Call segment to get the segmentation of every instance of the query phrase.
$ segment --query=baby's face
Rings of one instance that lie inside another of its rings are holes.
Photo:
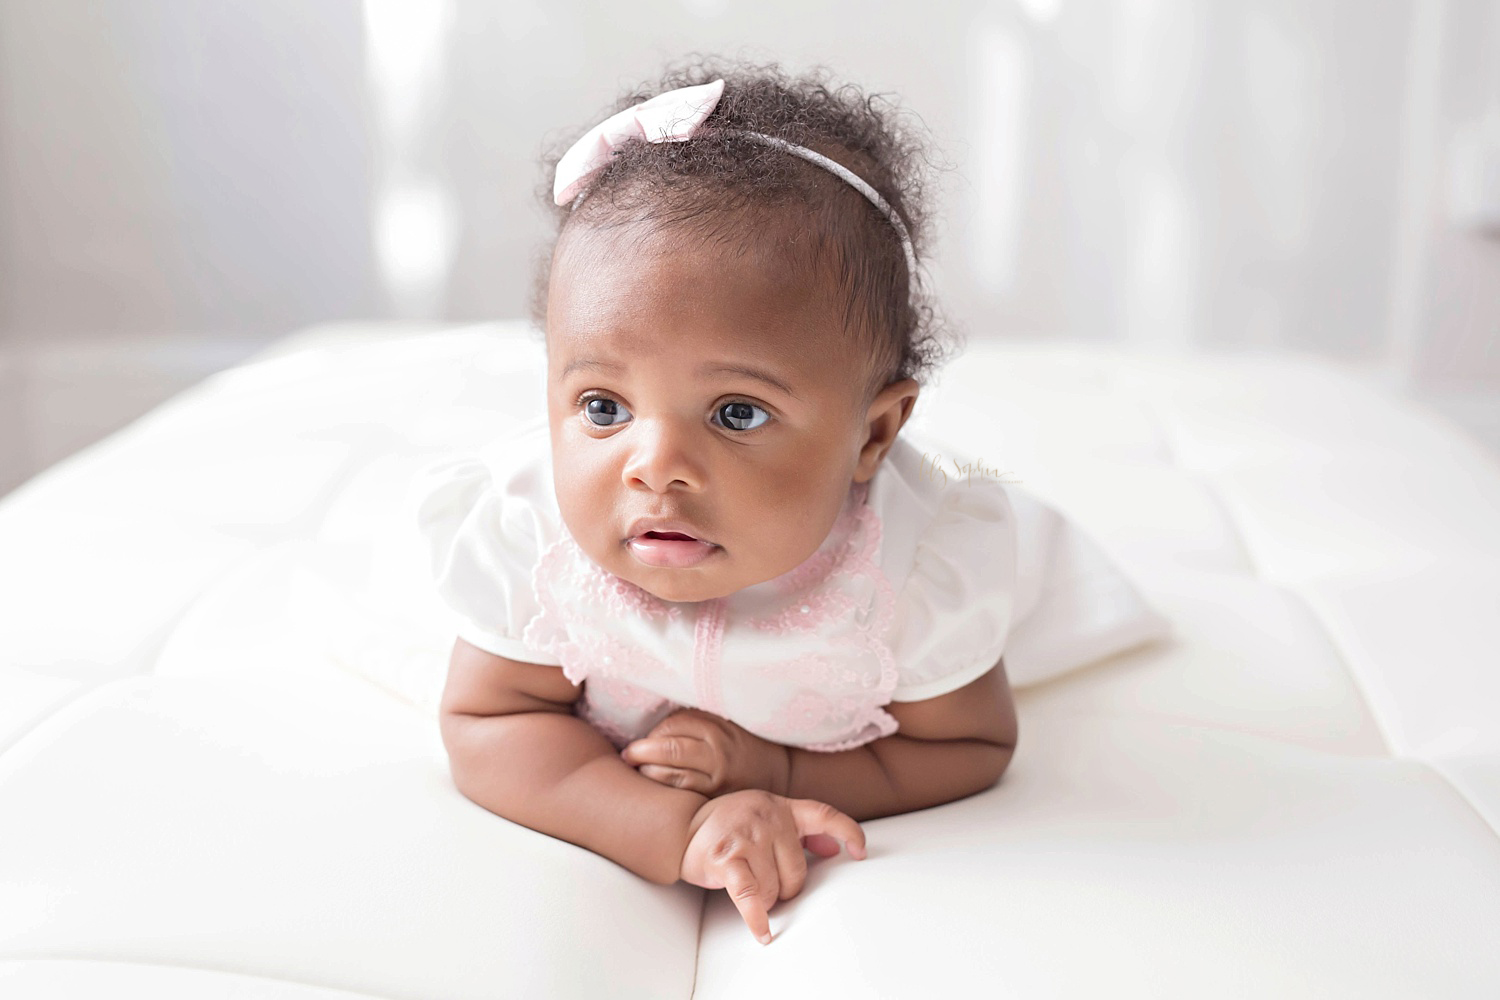
[[[866,361],[846,344],[838,302],[811,275],[795,273],[665,231],[634,226],[610,231],[578,227],[565,232],[554,256],[548,298],[548,398],[556,494],[567,529],[596,564],[665,600],[694,602],[719,597],[780,575],[804,562],[826,538],[852,483],[871,476],[889,442],[868,442],[871,412],[894,405],[898,430],[917,394],[915,381],[896,383],[867,408],[862,397]],[[676,521],[693,542],[645,535],[634,522],[654,518]]]

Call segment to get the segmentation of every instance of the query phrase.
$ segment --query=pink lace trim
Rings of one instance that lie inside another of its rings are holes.
[[[725,717],[720,680],[721,653],[726,614],[726,599],[718,598],[703,602],[696,622],[694,636],[693,677],[699,708]]]
[[[783,680],[801,680],[805,686],[803,691],[757,727],[771,738],[790,743],[810,727],[823,727],[841,718],[848,718],[848,738],[805,745],[807,749],[828,752],[849,749],[895,732],[900,725],[884,708],[899,679],[894,657],[886,638],[895,613],[895,594],[877,559],[884,528],[874,510],[864,503],[868,490],[860,489],[853,510],[839,520],[850,532],[842,547],[822,553],[830,558],[800,579],[811,582],[783,612],[751,621],[752,626],[781,633],[810,631],[834,617],[858,611],[858,602],[837,584],[866,577],[874,587],[873,613],[863,622],[856,620],[853,635],[834,637],[835,643],[874,657],[881,669],[873,686],[867,673],[840,666],[838,660],[814,653],[758,666],[760,673]],[[862,690],[847,691],[850,685]]]
[[[845,592],[836,589],[817,594],[803,592],[787,607],[774,615],[751,620],[746,624],[756,629],[777,633],[814,632],[828,622],[853,612],[857,606],[855,601]]]
[[[575,713],[608,738],[617,750],[650,731],[641,721],[663,717],[676,707],[675,703],[651,690],[620,679],[604,677],[597,674],[589,678],[585,697],[575,704]],[[638,732],[625,729],[611,717],[609,709],[615,709],[636,720]]]
[[[596,677],[591,678],[591,684],[600,685],[599,691],[608,695],[609,699],[624,709],[642,713],[654,710],[668,700],[664,697],[651,690],[626,681],[613,678]]]
[[[811,633],[834,620],[852,622],[853,632],[829,638],[832,644],[875,659],[881,670],[873,681],[869,672],[843,665],[850,660],[812,653],[755,666],[768,679],[801,681],[802,691],[754,728],[768,738],[826,752],[850,749],[895,732],[899,724],[885,709],[899,677],[886,637],[895,614],[895,595],[877,560],[883,527],[877,514],[865,503],[869,484],[856,484],[850,507],[839,517],[834,530],[844,533],[843,543],[821,551],[778,581],[775,589],[791,599],[778,613],[747,620],[746,626],[779,634]],[[660,621],[680,621],[683,609],[599,568],[566,533],[539,558],[531,580],[540,609],[523,630],[523,643],[558,658],[568,679],[577,685],[594,675],[596,696],[581,698],[576,712],[620,748],[635,737],[610,721],[602,706],[611,703],[626,711],[651,711],[668,701],[651,691],[626,683],[625,678],[651,679],[670,676],[670,667],[634,644],[618,640],[597,628],[596,615],[639,616]],[[727,603],[723,598],[700,603],[694,629],[693,680],[698,707],[725,716],[721,678]],[[809,728],[824,729],[847,718],[846,738],[801,745]],[[873,589],[870,613],[860,620],[861,601],[843,585],[867,578]]]
[[[777,579],[775,585],[777,592],[787,598],[786,606],[775,614],[747,619],[745,623],[748,627],[780,634],[788,632],[811,632],[854,609],[856,603],[844,590],[830,585],[838,580],[838,571],[846,567],[853,569],[858,557],[855,535],[860,523],[858,515],[863,506],[869,484],[856,484],[848,503],[830,530],[830,536],[842,539],[841,543],[821,549],[802,564]]]
[[[802,564],[777,579],[775,586],[778,593],[784,595],[808,593],[822,585],[846,559],[849,547],[845,545],[821,549]],[[829,532],[836,537],[841,534],[847,534],[854,526],[856,513],[866,502],[869,486],[867,482],[853,485],[844,509]]]
[[[532,588],[540,610],[527,624],[522,634],[524,644],[557,657],[567,678],[576,685],[589,681],[582,698],[575,704],[575,712],[620,750],[637,736],[613,720],[609,709],[642,717],[659,710],[669,700],[630,680],[659,680],[671,674],[667,664],[643,648],[592,626],[599,615],[673,621],[681,619],[682,609],[597,566],[567,533],[544,551],[532,573]]]
[[[576,685],[582,683],[592,671],[607,676],[648,676],[667,673],[667,666],[636,646],[604,635],[575,641],[574,635],[590,636],[589,630],[573,627],[587,624],[590,615],[601,613],[622,617],[638,615],[653,619],[678,620],[682,609],[595,565],[566,532],[540,556],[532,574],[532,589],[541,610],[527,623],[522,633],[523,644],[561,660],[565,676]],[[578,597],[560,605],[555,595],[560,592]]]
[[[837,563],[838,553],[832,550],[821,550],[777,580],[776,589],[783,594],[809,590],[823,582],[833,571]],[[846,513],[836,524],[835,530],[846,523],[849,517]]]
[[[833,698],[814,692],[802,692],[785,706],[777,721],[795,732],[799,726],[804,730],[811,728],[822,728],[830,722],[853,715],[859,727],[855,736],[840,740],[805,744],[805,749],[821,752],[835,752],[854,748],[895,732],[898,727],[896,720],[877,706],[870,713],[868,701],[858,696],[846,696]]]

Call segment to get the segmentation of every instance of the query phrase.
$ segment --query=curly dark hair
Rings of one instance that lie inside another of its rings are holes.
[[[555,248],[566,228],[652,221],[747,250],[774,228],[767,222],[795,220],[797,232],[774,249],[784,258],[833,277],[844,303],[844,326],[870,357],[866,380],[866,401],[891,381],[911,377],[922,383],[962,347],[959,337],[942,321],[919,273],[911,276],[894,226],[859,191],[829,171],[789,153],[738,135],[747,131],[777,137],[822,153],[854,171],[881,194],[905,222],[918,261],[924,260],[928,239],[924,145],[901,109],[880,94],[866,95],[852,84],[834,86],[825,67],[792,77],[775,64],[753,64],[694,54],[656,79],[621,95],[589,124],[672,89],[726,80],[722,98],[691,139],[678,142],[627,142],[589,183],[577,207],[554,205],[552,180],[558,160],[584,129],[575,129],[544,154],[539,195],[556,222],[554,233],[538,254],[530,312],[538,327],[545,330],[548,281]]]

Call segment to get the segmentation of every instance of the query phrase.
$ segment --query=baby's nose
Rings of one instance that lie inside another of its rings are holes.
[[[701,445],[695,443],[690,433],[668,421],[658,421],[653,424],[635,427],[630,455],[625,464],[624,477],[627,486],[661,492],[672,489],[701,490],[706,480],[701,459]]]

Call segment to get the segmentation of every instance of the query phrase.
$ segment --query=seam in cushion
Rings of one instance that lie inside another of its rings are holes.
[[[54,962],[63,963],[87,963],[107,965],[122,965],[166,969],[176,969],[214,974],[229,977],[280,983],[324,991],[334,994],[341,1000],[398,1000],[392,995],[378,994],[310,981],[179,962],[167,962],[121,957],[102,958],[91,956],[50,953],[46,954],[13,953],[0,960],[0,965],[25,962],[38,963]]]

